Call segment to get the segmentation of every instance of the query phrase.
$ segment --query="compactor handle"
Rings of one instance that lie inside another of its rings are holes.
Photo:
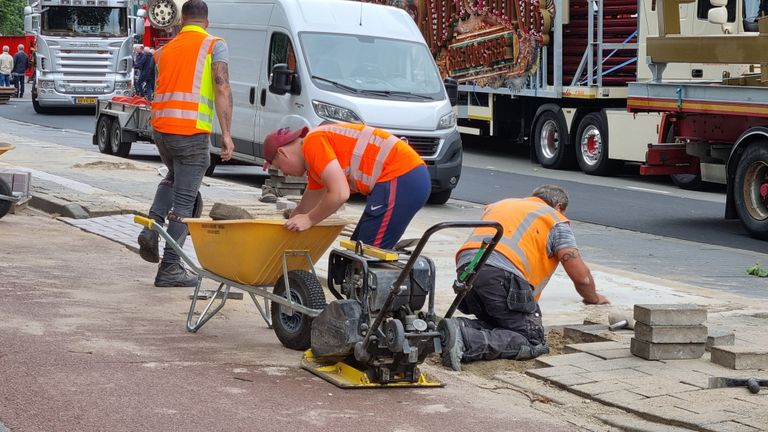
[[[134,222],[145,227],[149,229],[152,229],[155,222],[153,219],[152,219],[137,215],[134,215]]]

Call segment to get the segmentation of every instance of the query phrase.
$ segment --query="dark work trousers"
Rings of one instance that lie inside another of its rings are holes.
[[[537,303],[531,303],[526,307],[515,303],[515,294],[523,290],[531,290],[531,286],[511,273],[488,265],[481,268],[473,282],[473,288],[460,303],[459,310],[467,314],[474,314],[477,319],[460,318],[464,351],[461,362],[469,362],[478,360],[507,359],[516,359],[523,345],[527,345],[532,347],[546,342],[540,309]],[[458,271],[463,271],[464,265]]]
[[[20,98],[24,96],[25,88],[25,78],[24,74],[19,74],[15,73],[13,74],[14,86],[16,90],[16,97]]]
[[[386,249],[392,249],[402,236],[408,225],[417,212],[425,205],[431,190],[430,175],[425,165],[420,165],[410,171],[390,181],[376,183],[368,196],[365,209],[351,237],[353,241],[360,241],[366,244]]]
[[[187,226],[177,220],[192,216],[195,202],[204,174],[210,163],[209,135],[204,133],[187,136],[154,132],[154,139],[163,162],[168,169],[168,173],[158,186],[156,193],[149,215],[155,222],[163,224],[168,217],[167,232],[182,246],[187,233]],[[181,259],[172,248],[166,245],[162,259],[162,263],[178,263]]]

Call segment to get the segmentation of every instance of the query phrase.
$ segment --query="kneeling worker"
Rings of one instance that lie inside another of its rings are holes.
[[[282,128],[269,133],[264,142],[265,169],[272,165],[288,175],[297,176],[307,174],[307,188],[285,227],[292,231],[303,231],[320,222],[338,210],[348,199],[352,191],[367,196],[367,203],[363,214],[351,238],[373,246],[388,249],[393,248],[418,210],[422,208],[428,199],[431,189],[430,175],[421,157],[406,143],[384,130],[363,125],[350,123],[325,125],[310,130],[306,128],[296,129]]]
[[[562,188],[552,185],[544,185],[534,190],[531,197],[520,199],[506,199],[486,206],[482,219],[500,222],[504,230],[504,235],[474,280],[472,289],[457,307],[463,313],[475,315],[476,319],[459,317],[442,320],[439,327],[444,336],[443,364],[457,371],[461,370],[461,362],[502,358],[506,359],[527,360],[549,352],[538,302],[544,287],[560,262],[585,304],[607,304],[609,300],[596,292],[595,283],[589,269],[580,256],[569,220],[564,216],[568,203],[568,196]],[[493,234],[493,230],[478,227],[456,254],[457,272],[462,273],[481,246],[482,239]]]

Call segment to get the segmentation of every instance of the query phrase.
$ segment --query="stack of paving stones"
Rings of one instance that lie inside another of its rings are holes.
[[[635,337],[631,339],[630,349],[632,354],[647,360],[661,360],[698,359],[704,354],[708,335],[706,326],[707,312],[705,308],[696,305],[686,304],[666,304],[662,305],[635,305],[634,309],[635,327]]]
[[[270,178],[266,180],[262,188],[263,193],[272,193],[279,197],[297,196],[301,196],[306,186],[306,177],[287,176],[277,169],[270,167],[268,171]]]

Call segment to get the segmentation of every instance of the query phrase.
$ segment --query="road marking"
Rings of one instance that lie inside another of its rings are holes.
[[[638,187],[630,186],[626,186],[627,189],[635,190],[640,191],[654,193],[663,194],[667,195],[671,193],[668,191],[664,191],[653,189]]]

